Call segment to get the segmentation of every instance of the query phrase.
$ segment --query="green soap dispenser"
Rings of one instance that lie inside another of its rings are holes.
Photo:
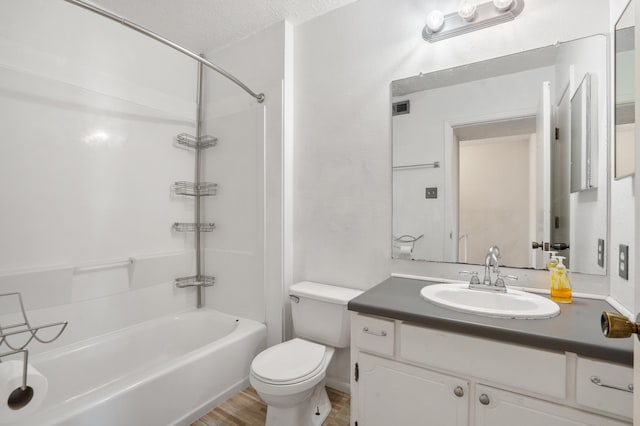
[[[553,271],[551,271],[551,277],[550,296],[553,301],[560,303],[572,303],[572,290],[567,268],[562,261],[566,258],[563,256],[555,256],[554,258],[558,260]]]

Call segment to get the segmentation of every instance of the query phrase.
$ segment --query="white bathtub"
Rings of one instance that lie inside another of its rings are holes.
[[[152,320],[88,340],[33,356],[30,361],[49,381],[48,395],[37,411],[15,425],[114,426],[157,426],[190,423],[233,394],[247,385],[251,360],[265,346],[266,326],[253,320],[241,319],[207,309],[200,309]]]

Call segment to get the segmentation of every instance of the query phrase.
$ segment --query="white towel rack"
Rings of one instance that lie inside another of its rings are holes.
[[[123,259],[88,263],[83,265],[77,266],[73,269],[74,273],[84,273],[98,271],[108,269],[133,266],[135,263],[135,258],[129,257],[130,258]]]

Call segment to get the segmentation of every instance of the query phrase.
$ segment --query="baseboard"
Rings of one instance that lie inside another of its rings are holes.
[[[174,423],[175,426],[186,426],[191,424],[231,397],[237,394],[249,386],[249,378],[247,377],[228,388],[223,392],[217,395],[202,405]]]
[[[341,381],[337,379],[331,377],[327,377],[326,380],[326,386],[337,390],[347,394],[350,394],[350,383]]]

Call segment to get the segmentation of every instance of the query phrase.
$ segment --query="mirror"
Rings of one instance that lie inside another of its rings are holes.
[[[597,124],[597,118],[594,116],[598,106],[594,106],[595,98],[593,95],[591,75],[586,74],[578,86],[571,100],[570,114],[571,120],[571,159],[570,163],[571,173],[570,189],[572,193],[587,190],[595,187],[592,170],[598,166],[595,163],[597,156],[592,156],[592,153],[597,152],[597,140],[593,137],[597,135],[597,128],[593,130],[593,126]]]
[[[615,148],[614,175],[616,180],[635,174],[635,146],[634,142],[635,132],[635,59],[634,36],[634,1],[632,0],[627,6],[617,23],[615,27]]]
[[[581,99],[591,92],[593,128],[592,139],[601,143],[591,145],[592,183],[607,180],[606,160],[606,85],[593,83],[607,80],[607,37],[602,34],[449,69],[421,74],[392,82],[393,192],[393,257],[398,259],[483,264],[488,246],[497,245],[501,248],[501,264],[512,267],[544,269],[549,255],[542,250],[556,249],[567,261],[574,272],[605,274],[604,264],[598,264],[598,240],[607,238],[607,185],[571,194],[571,99]],[[591,84],[591,91],[575,96],[586,75]]]

